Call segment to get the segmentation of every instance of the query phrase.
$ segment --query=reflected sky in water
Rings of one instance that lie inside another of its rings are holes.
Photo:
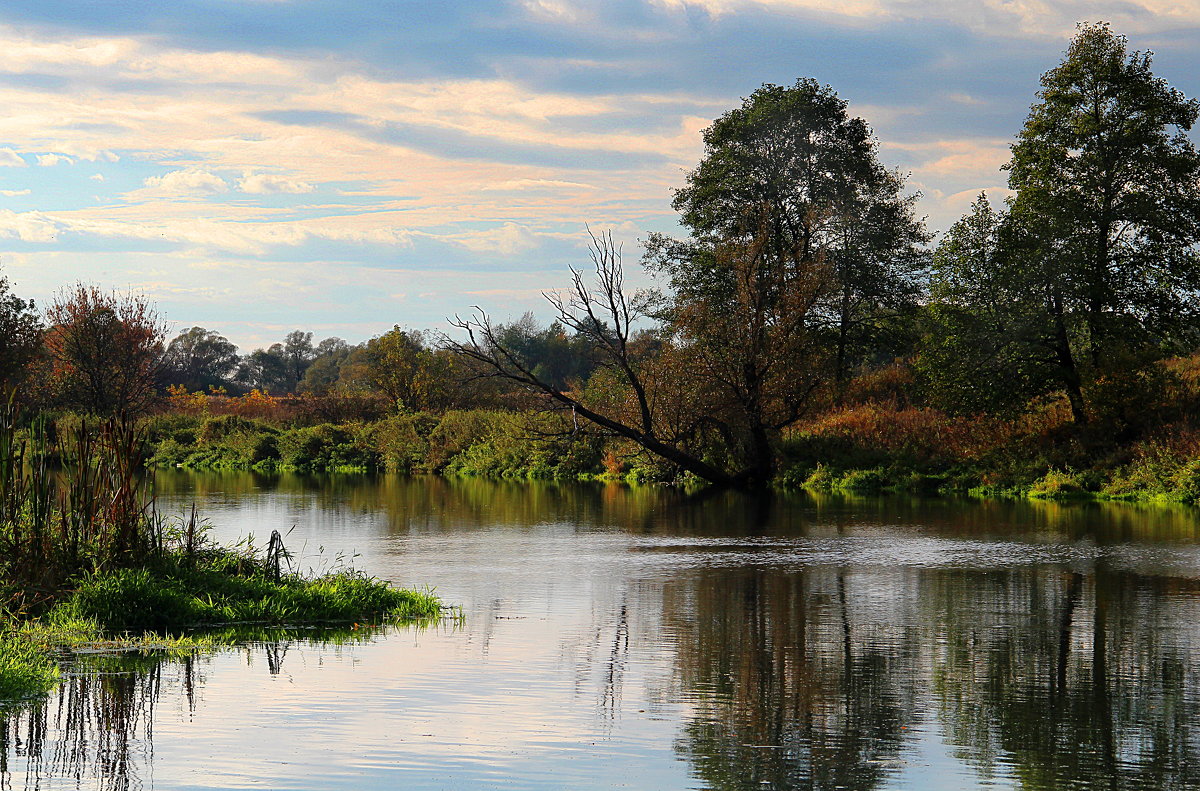
[[[324,636],[293,634],[184,661],[90,656],[72,665],[65,683],[46,703],[3,716],[0,788],[342,788],[929,789],[1002,788],[1152,789],[1200,787],[1200,524],[1194,511],[1104,504],[1002,503],[719,494],[700,497],[665,489],[362,476],[316,478],[168,472],[157,479],[162,511],[179,511],[195,500],[221,541],[280,530],[305,567],[325,567],[340,557],[397,584],[429,585],[465,612],[463,623]]]

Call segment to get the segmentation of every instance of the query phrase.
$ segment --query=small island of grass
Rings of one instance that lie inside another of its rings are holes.
[[[222,547],[207,541],[196,514],[172,522],[155,513],[138,466],[143,456],[135,428],[118,420],[109,420],[55,441],[54,457],[70,460],[66,469],[54,470],[47,463],[47,438],[35,425],[19,433],[14,409],[0,413],[0,620],[0,702],[37,696],[51,690],[59,678],[58,656],[75,649],[91,648],[186,651],[236,640],[237,631],[213,632],[222,625],[293,626],[320,624],[373,624],[438,618],[444,608],[432,593],[404,590],[349,568],[311,577],[291,571],[281,537],[274,533],[265,552],[256,552],[252,546]]]

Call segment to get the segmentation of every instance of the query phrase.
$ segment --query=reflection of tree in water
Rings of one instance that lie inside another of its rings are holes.
[[[1200,581],[1117,570],[1102,560],[1090,572],[1039,564],[998,569],[841,569],[830,564],[798,571],[745,568],[696,570],[667,584],[666,625],[679,633],[678,674],[695,713],[676,745],[708,787],[719,789],[864,789],[882,787],[899,766],[919,712],[930,711],[929,690],[945,741],[984,779],[1011,777],[1024,789],[1200,789],[1200,631]]]
[[[126,791],[143,787],[143,775],[149,774],[153,758],[153,728],[158,702],[178,694],[189,712],[196,710],[206,657],[191,655],[172,657],[160,653],[90,654],[76,658],[56,689],[44,700],[7,711],[0,708],[0,790],[42,788],[50,778],[71,780],[76,787],[92,787],[108,791]],[[255,642],[235,648],[250,656],[263,654],[270,675],[280,674],[289,648],[299,643],[324,646],[335,646],[372,640],[373,630],[327,629],[300,639],[284,628],[235,633]],[[232,641],[233,629],[222,638]]]
[[[164,666],[160,659],[149,656],[94,655],[80,660],[63,679],[57,690],[47,698],[18,711],[0,714],[0,788],[37,788],[46,777],[69,778],[78,786],[97,782],[97,788],[119,790],[142,787],[139,768],[147,767],[152,756],[154,708],[162,691]],[[177,664],[184,678],[184,688],[193,690],[196,682],[194,662],[189,658]],[[17,760],[21,776],[13,777],[11,764]]]
[[[900,629],[855,606],[855,586],[840,569],[824,569],[785,573],[751,569],[699,573],[668,593],[668,621],[681,632],[679,670],[698,710],[676,747],[689,758],[698,776],[715,789],[865,789],[877,787],[894,768],[900,755],[905,726],[914,722],[913,649]]]
[[[929,621],[943,625],[944,647],[934,658],[934,679],[942,721],[959,755],[989,777],[1006,763],[1023,788],[1171,789],[1200,787],[1200,674],[1195,661],[1198,581],[1147,575],[1107,568],[1103,560],[1091,574],[1040,568],[981,573],[942,573],[929,577]]]

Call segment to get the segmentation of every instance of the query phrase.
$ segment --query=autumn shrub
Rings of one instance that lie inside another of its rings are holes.
[[[1012,438],[1012,425],[1000,420],[986,417],[954,418],[931,408],[898,407],[893,403],[869,403],[832,410],[795,428],[785,440],[786,452],[798,461],[807,460],[816,461],[844,468],[866,469],[889,463],[898,463],[913,467],[938,469],[979,458]]]

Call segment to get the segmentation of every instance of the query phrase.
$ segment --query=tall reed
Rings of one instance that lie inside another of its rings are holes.
[[[150,485],[141,468],[145,452],[143,437],[131,421],[115,418],[82,422],[60,435],[54,433],[38,418],[22,429],[17,408],[11,401],[0,408],[0,585],[19,607],[52,597],[67,581],[81,573],[143,564],[163,554],[166,535],[164,524],[155,511]],[[61,469],[53,460],[62,460]]]

